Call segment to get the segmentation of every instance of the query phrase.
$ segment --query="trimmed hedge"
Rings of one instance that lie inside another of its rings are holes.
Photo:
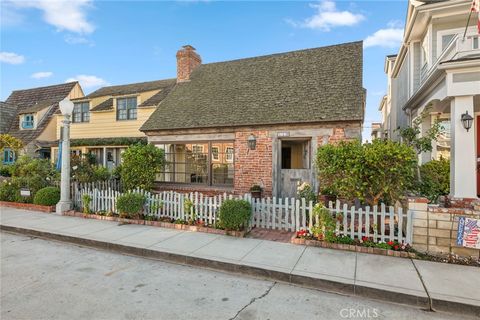
[[[137,193],[127,193],[122,195],[117,198],[117,209],[119,212],[121,217],[128,218],[138,218],[142,212],[146,199],[144,195]]]
[[[60,200],[60,189],[56,187],[46,187],[41,189],[35,194],[33,203],[39,205],[51,206],[56,205]]]
[[[450,190],[450,161],[443,158],[439,160],[432,160],[420,166],[421,181],[419,186],[419,190],[422,196],[426,197],[432,202],[436,202],[439,196],[444,195],[448,195]]]
[[[251,207],[250,203],[244,200],[231,199],[223,202],[219,210],[219,222],[220,226],[228,230],[241,230],[246,227],[251,216]]]

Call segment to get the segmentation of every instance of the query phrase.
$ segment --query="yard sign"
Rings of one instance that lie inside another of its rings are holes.
[[[464,217],[459,217],[457,237],[457,245],[470,248],[480,249],[480,219],[475,219]]]

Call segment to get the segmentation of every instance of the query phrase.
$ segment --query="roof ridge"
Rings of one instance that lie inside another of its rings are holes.
[[[42,89],[50,88],[55,87],[65,86],[69,85],[73,85],[79,83],[78,81],[72,81],[70,82],[69,82],[58,84],[51,85],[38,87],[33,88],[23,89],[12,90],[12,94],[13,92],[28,91]]]
[[[122,84],[106,86],[101,87],[93,92],[91,93],[93,93],[98,90],[106,88],[118,87],[123,86],[133,85],[149,83],[164,81],[172,81],[177,79],[175,78],[170,78],[166,79],[163,79],[147,81],[137,82]]]
[[[229,60],[213,62],[202,64],[198,67],[209,65],[225,63],[243,61],[247,60],[251,60],[260,58],[264,58],[284,55],[294,53],[311,51],[324,49],[341,46],[347,46],[357,44],[363,44],[363,40],[358,40],[356,41],[355,41],[330,45],[319,47],[317,47],[302,49],[295,50],[283,52],[279,52],[275,53],[256,56]]]

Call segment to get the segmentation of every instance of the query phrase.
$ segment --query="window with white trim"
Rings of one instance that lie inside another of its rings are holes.
[[[117,120],[136,120],[137,118],[137,97],[129,97],[125,98],[118,98],[116,99],[117,105]]]
[[[82,102],[78,103],[75,103],[72,115],[72,121],[75,123],[85,122],[89,122],[90,115],[89,110],[89,102]]]
[[[32,114],[25,114],[22,116],[21,127],[23,129],[33,129],[34,127],[34,115]]]

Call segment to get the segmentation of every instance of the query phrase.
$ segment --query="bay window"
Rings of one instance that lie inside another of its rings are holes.
[[[155,146],[164,150],[166,163],[163,171],[157,177],[157,181],[161,182],[193,184],[199,184],[209,186],[233,186],[233,179],[234,169],[233,164],[234,160],[233,153],[233,142],[223,142],[212,141],[208,142],[183,143],[161,144]]]

